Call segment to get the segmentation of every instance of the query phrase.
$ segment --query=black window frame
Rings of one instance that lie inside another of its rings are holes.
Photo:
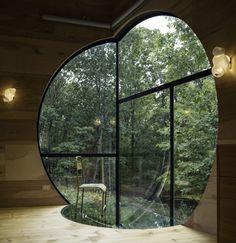
[[[42,161],[46,157],[50,158],[57,157],[73,157],[77,156],[86,157],[108,157],[115,158],[115,167],[116,179],[115,177],[116,208],[115,215],[117,227],[122,227],[120,213],[120,197],[121,193],[120,184],[120,104],[155,93],[164,90],[169,90],[170,107],[169,105],[170,113],[169,121],[170,127],[170,139],[169,143],[170,149],[169,155],[170,163],[170,226],[175,225],[175,165],[174,148],[175,144],[174,129],[174,124],[175,108],[174,99],[175,87],[182,84],[191,82],[198,79],[206,77],[211,75],[211,68],[206,69],[188,76],[160,85],[120,99],[119,92],[119,41],[134,27],[141,22],[151,17],[164,16],[168,16],[178,18],[177,16],[166,12],[158,11],[155,11],[146,13],[129,21],[128,25],[123,28],[115,37],[95,42],[79,50],[69,57],[57,70],[51,78],[43,94],[39,110],[38,119],[38,126],[37,131],[38,145]],[[115,86],[116,102],[115,106],[116,112],[116,149],[115,153],[42,153],[40,148],[39,139],[39,128],[40,114],[46,93],[57,74],[60,72],[62,67],[69,63],[72,59],[89,49],[106,43],[114,43],[116,46],[116,69]],[[69,204],[70,203],[61,193],[55,185],[47,170],[45,163],[42,163],[51,182],[64,200]]]

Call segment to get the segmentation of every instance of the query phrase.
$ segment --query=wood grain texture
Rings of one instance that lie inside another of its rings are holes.
[[[230,198],[222,198],[222,196],[220,197],[219,206],[220,217],[219,226],[219,242],[226,243],[234,243],[236,239],[235,235],[236,221],[235,222],[236,214],[235,206],[236,204],[236,199]]]
[[[220,189],[219,187],[221,194],[221,198],[224,199],[231,199],[236,200],[236,177],[232,178],[233,177],[221,177],[220,182]]]
[[[109,24],[115,19],[119,17],[125,11],[133,5],[138,0],[127,0],[123,1],[109,0],[101,0],[97,1],[91,0],[72,0],[68,2],[61,0],[57,0],[57,2],[44,0],[39,1],[21,0],[14,0],[10,2],[5,1],[0,3],[0,12],[2,21],[4,20],[11,24],[11,25],[20,26],[21,23],[17,23],[16,18],[20,20],[25,18],[29,18],[33,21],[27,25],[31,25],[34,31],[41,29],[33,22],[40,19],[42,15],[46,14],[50,15],[54,15],[64,17],[68,17],[83,20],[101,22]],[[11,7],[14,3],[14,8]],[[48,29],[46,27],[45,31]],[[4,24],[7,22],[3,22]]]
[[[37,126],[36,122],[20,120],[14,119],[16,120],[6,121],[1,121],[0,119],[0,125],[2,129],[1,131],[0,142],[15,141],[19,140],[34,141],[37,139]]]
[[[62,63],[73,53],[85,44],[80,42],[76,43],[69,43],[37,39],[32,39],[23,37],[1,36],[0,34],[0,55],[5,57],[0,59],[0,71],[6,73],[6,72],[11,73],[30,74],[49,75],[51,76]]]
[[[62,206],[53,206],[49,207],[14,208],[0,209],[0,242],[68,242],[81,242],[92,243],[96,242],[101,243],[116,243],[114,242],[141,243],[171,243],[175,242],[184,243],[188,243],[192,242],[197,243],[215,243],[217,242],[215,237],[183,226],[178,226],[160,229],[140,230],[127,230],[103,228],[84,225],[70,221],[64,218],[60,213]]]
[[[4,146],[5,167],[5,175],[4,180],[7,181],[18,181],[23,180],[21,181],[40,180],[46,180],[47,178],[39,153],[39,150],[37,144],[33,143],[29,143],[27,144],[23,143],[19,144],[21,145],[12,143],[13,144],[8,144]]]
[[[236,173],[235,175],[236,167],[236,144],[222,144],[218,145],[218,151],[219,169],[219,177],[225,177],[232,178],[236,178]]]
[[[217,202],[216,204],[217,198],[217,186],[216,188],[217,183],[216,164],[216,160],[213,164],[213,166],[212,171],[210,176],[205,190],[201,199],[199,203],[190,217],[185,224],[186,225],[192,228],[202,231],[217,235]]]
[[[118,28],[125,24],[129,18],[147,11],[159,10],[172,13],[181,18],[195,31],[202,42],[210,61],[212,57],[212,49],[216,46],[226,47],[227,54],[232,55],[235,51],[236,30],[235,26],[236,20],[235,10],[236,6],[236,0],[223,1],[219,0],[198,1],[180,0],[153,0],[145,1],[144,5],[127,18],[112,32],[95,28],[89,28],[59,23],[50,23],[39,19],[42,13],[61,15],[68,14],[67,17],[73,17],[76,12],[74,8],[75,1],[69,5],[74,10],[68,11],[68,2],[60,1],[56,3],[49,1],[36,2],[27,0],[23,1],[16,0],[11,2],[4,1],[0,3],[0,53],[1,57],[0,64],[1,87],[10,85],[13,77],[18,87],[18,95],[22,94],[15,105],[7,106],[0,104],[1,148],[12,142],[19,145],[32,141],[36,142],[35,129],[37,125],[36,116],[38,107],[43,90],[49,78],[61,63],[76,50],[96,40],[105,38],[116,33]],[[219,243],[235,242],[236,237],[235,192],[235,181],[236,169],[235,165],[236,149],[236,100],[235,96],[236,90],[236,57],[233,57],[233,69],[226,75],[216,81],[218,99],[219,115],[218,160],[218,173],[217,178],[219,186],[218,192],[219,212],[218,218],[219,228]],[[79,17],[84,16],[89,20],[110,21],[116,14],[121,13],[122,9],[115,13],[120,4],[127,8],[126,1],[113,1],[111,13],[102,4],[97,8],[90,9],[96,1],[79,1],[90,6],[89,9],[82,9]],[[210,206],[208,199],[201,204],[202,210],[198,215],[196,223],[202,226],[211,218],[208,213],[216,206],[216,201]],[[41,161],[33,156],[21,164],[21,170],[25,170],[26,166],[30,163],[38,167]],[[6,196],[3,200],[1,194],[1,202],[3,201],[20,206],[23,201],[18,201]],[[17,174],[19,167],[11,167],[12,174]],[[30,170],[31,175],[36,180],[37,174],[34,170]],[[208,226],[215,224],[214,220],[207,222]],[[210,184],[210,193],[216,189]],[[55,193],[55,203],[60,197]],[[4,148],[1,157],[5,158]],[[29,118],[23,123],[25,115]],[[6,167],[10,162],[4,161]],[[6,189],[12,186],[5,184]],[[56,234],[52,232],[53,236],[48,239],[52,239]],[[47,203],[43,199],[40,203]],[[94,239],[91,234],[89,240]],[[16,240],[16,234],[12,237]],[[142,240],[147,242],[146,237]],[[89,16],[87,11],[91,11]],[[30,202],[26,197],[26,201]]]
[[[7,115],[10,115],[10,120],[19,119],[28,120],[32,121],[32,116],[34,112],[34,116],[33,120],[37,120],[37,114],[40,104],[42,95],[45,88],[50,79],[50,75],[36,74],[18,73],[14,73],[12,69],[12,73],[6,72],[0,72],[0,81],[1,79],[0,88],[0,92],[10,87],[16,87],[16,94],[12,103],[8,103],[0,102],[0,108],[1,112],[0,116],[0,120],[9,120]],[[31,112],[31,116],[29,116],[30,113],[27,114],[26,112]],[[27,58],[27,54],[25,52],[25,58]],[[8,51],[7,54],[10,55],[10,51]],[[28,70],[30,73],[30,69],[28,66]],[[12,65],[15,64],[12,60]],[[4,62],[1,59],[0,62]],[[19,62],[23,62],[20,59]],[[16,56],[17,58],[17,54],[15,52]]]
[[[18,205],[21,206],[29,206],[50,205],[54,205],[59,204],[57,205],[65,204],[65,201],[57,195],[51,183],[47,180],[40,180],[10,181],[0,181],[0,192],[1,198],[0,203],[0,207],[9,207]],[[43,185],[49,185],[51,189],[49,190],[43,190]]]
[[[17,142],[9,142],[1,145],[0,156],[1,160],[0,167],[1,171],[0,178],[0,207],[19,206],[47,205],[60,204],[65,204],[65,201],[62,199],[49,180],[45,172],[39,153],[37,144],[28,141],[28,143],[19,141]],[[49,185],[51,190],[43,190],[43,185]]]
[[[1,133],[0,140],[1,152],[0,157],[1,161],[0,166],[0,186],[2,193],[0,202],[0,206],[19,206],[57,204],[65,203],[56,190],[52,189],[51,191],[47,192],[41,190],[42,184],[51,184],[43,167],[37,144],[37,122],[39,107],[44,90],[49,82],[50,78],[60,65],[73,53],[88,43],[110,36],[110,30],[94,28],[44,21],[40,18],[42,14],[53,14],[50,10],[56,10],[60,8],[65,13],[70,13],[65,10],[69,3],[61,1],[61,5],[44,1],[33,2],[29,1],[15,1],[10,3],[4,2],[0,2],[0,53],[1,57],[0,62],[0,93],[6,88],[14,86],[17,89],[15,98],[13,103],[9,104],[0,102],[0,121]],[[83,2],[82,5],[92,5],[92,0],[91,4]],[[104,0],[110,7],[110,2]],[[73,3],[71,3],[69,8],[73,8]],[[77,9],[73,9],[74,14]],[[14,8],[11,7],[14,2]],[[96,13],[97,9],[92,11]]]

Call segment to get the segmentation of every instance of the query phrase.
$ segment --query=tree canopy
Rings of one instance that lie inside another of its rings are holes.
[[[116,43],[104,43],[84,51],[64,65],[60,71],[51,82],[43,100],[39,123],[39,140],[41,152],[46,153],[114,153],[116,140],[116,98],[115,94],[116,74]],[[169,89],[120,104],[120,142],[121,185],[122,193],[141,197],[151,200],[161,196],[169,197],[169,176],[170,124],[169,120],[170,112],[170,96]],[[158,29],[151,29],[141,26],[137,26],[127,33],[119,43],[119,92],[121,98],[164,84],[203,70],[209,68],[209,63],[201,43],[189,27],[181,20],[171,17],[164,17],[168,23],[168,31],[164,32]],[[205,188],[215,154],[217,127],[217,102],[214,81],[210,76],[175,87],[174,99],[175,131],[175,197],[199,199]],[[58,177],[63,177],[68,171],[68,167],[71,162],[62,158],[55,162],[54,168],[62,168]],[[93,172],[92,178],[102,176],[94,168],[101,159],[97,159],[90,167]],[[58,169],[53,172],[55,177]]]

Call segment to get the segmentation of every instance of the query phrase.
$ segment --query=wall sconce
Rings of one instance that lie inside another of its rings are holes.
[[[212,52],[214,56],[212,62],[213,60],[213,65],[212,72],[213,76],[219,78],[217,77],[222,77],[231,67],[231,58],[229,56],[225,55],[225,49],[221,47],[215,47]]]
[[[14,88],[10,88],[6,89],[3,93],[2,97],[4,102],[8,103],[12,101],[13,101],[14,97],[15,97],[16,89]]]

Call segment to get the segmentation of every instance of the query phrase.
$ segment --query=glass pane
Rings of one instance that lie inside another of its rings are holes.
[[[179,19],[174,17],[158,16],[143,21],[126,34],[123,39],[119,42],[120,78],[120,96],[124,98],[128,96],[165,83],[170,82],[208,68],[210,67],[210,65],[204,50],[199,40],[194,33],[186,23]]]
[[[53,182],[61,193],[71,204],[64,212],[65,216],[70,219],[82,223],[108,227],[115,224],[115,158],[97,157],[82,158],[83,170],[81,174],[76,174],[76,159],[72,157],[58,157],[54,158],[44,157],[43,160],[47,170]],[[76,210],[77,186],[77,181],[78,179],[79,186],[91,184],[102,184],[106,186],[106,202],[102,217],[101,213],[102,195],[102,191],[97,189],[89,190],[85,190],[83,204],[83,217],[81,217],[81,208],[82,190],[79,191],[78,204]]]
[[[62,152],[77,153],[107,153],[115,151],[115,44],[109,43],[94,47],[80,54],[68,62],[60,71],[49,86],[42,104],[39,123],[39,137],[41,152],[54,152],[58,153]]]
[[[181,223],[185,223],[187,219],[191,214],[198,203],[205,189],[215,156],[216,148],[217,124],[217,100],[214,80],[211,76],[175,87],[175,164],[175,185],[176,207],[176,219]]]
[[[121,105],[120,123],[121,135],[120,141],[121,151],[120,167],[121,173],[121,223],[126,228],[155,228],[169,226],[170,220],[169,216],[170,212],[169,207],[169,121],[169,90],[127,102]]]

